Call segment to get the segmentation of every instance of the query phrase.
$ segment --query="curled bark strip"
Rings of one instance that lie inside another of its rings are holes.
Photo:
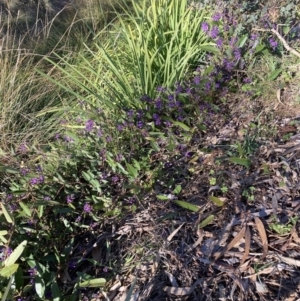
[[[267,29],[253,28],[253,30],[258,31],[267,32],[271,32],[277,36],[277,37],[282,43],[285,49],[290,52],[296,56],[300,58],[300,53],[291,47],[290,47],[286,41],[280,34],[277,29]]]

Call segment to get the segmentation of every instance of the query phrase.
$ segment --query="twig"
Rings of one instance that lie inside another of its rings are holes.
[[[271,32],[277,36],[278,38],[282,43],[285,49],[290,52],[296,56],[300,58],[300,53],[291,47],[290,47],[286,41],[280,34],[277,29],[266,29],[254,28],[252,29],[256,31]]]

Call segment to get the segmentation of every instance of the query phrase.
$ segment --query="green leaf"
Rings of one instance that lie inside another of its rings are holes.
[[[93,279],[82,282],[78,285],[81,287],[102,287],[106,284],[106,280],[103,278],[96,278],[98,279]]]
[[[264,44],[260,44],[256,47],[255,52],[255,54],[257,54],[264,50],[266,46]]]
[[[220,53],[219,49],[216,47],[212,45],[200,45],[201,50],[208,51],[206,52],[211,52],[216,54]]]
[[[180,193],[182,189],[181,185],[177,185],[173,191],[174,194],[178,195]]]
[[[36,276],[35,279],[35,290],[37,294],[41,299],[44,298],[45,289],[45,285],[44,281],[40,276]]]
[[[284,69],[280,68],[275,70],[270,74],[270,77],[269,75],[268,80],[274,80],[280,75],[283,70]]]
[[[175,199],[174,203],[181,207],[185,209],[187,209],[194,212],[198,212],[199,211],[199,207],[197,206],[184,201],[176,200]]]
[[[238,44],[239,42],[239,48],[242,48],[246,42],[248,38],[248,34],[243,35],[241,38],[240,37]]]
[[[186,131],[190,131],[190,128],[188,126],[181,122],[177,121],[173,121],[173,124],[178,126],[182,128],[182,129]]]
[[[218,198],[214,196],[209,196],[209,198],[216,206],[221,207],[224,205],[224,202]]]
[[[138,161],[134,159],[133,160],[133,164],[135,168],[139,171],[141,170],[141,167]]]
[[[231,157],[230,159],[229,157],[229,161],[236,164],[244,166],[247,168],[250,168],[251,162],[249,159],[235,157]]]
[[[130,175],[135,178],[138,176],[138,171],[130,164],[128,163],[126,164],[127,170],[129,174]]]
[[[92,178],[91,178],[89,174],[84,171],[82,171],[83,178],[87,181],[89,182]]]
[[[52,283],[51,286],[52,300],[55,301],[59,301],[61,298],[61,296],[59,288],[57,283],[56,281]]]
[[[22,208],[24,211],[26,215],[30,217],[31,216],[31,212],[28,206],[22,202],[19,202],[19,204]]]
[[[0,172],[12,173],[16,174],[20,172],[18,170],[11,167],[2,165],[0,163]]]
[[[93,187],[98,190],[102,189],[100,188],[100,184],[98,180],[94,179],[93,178],[90,182]]]
[[[207,218],[202,221],[201,222],[198,227],[198,228],[202,228],[204,227],[213,221],[214,217],[214,215],[209,215]]]
[[[0,240],[4,243],[6,244],[8,241],[7,240],[4,236],[0,235]]]
[[[0,235],[7,235],[8,233],[8,231],[6,230],[0,230]]]
[[[12,264],[8,266],[6,266],[2,269],[0,271],[0,276],[8,278],[9,277],[13,275],[17,270],[19,266],[18,264]]]
[[[15,274],[16,289],[19,291],[23,288],[24,284],[24,280],[23,269],[20,267],[19,266]]]
[[[5,217],[7,222],[13,224],[14,224],[13,218],[12,216],[7,209],[5,205],[1,202],[1,205],[2,211]]]
[[[160,200],[169,200],[169,197],[165,195],[157,195],[156,197]]]
[[[40,219],[43,215],[44,210],[44,206],[42,205],[40,205],[38,209],[38,216]]]
[[[6,266],[9,266],[15,263],[21,255],[25,248],[27,244],[27,242],[25,239],[23,242],[18,245],[18,246],[10,255],[4,262],[5,267]]]

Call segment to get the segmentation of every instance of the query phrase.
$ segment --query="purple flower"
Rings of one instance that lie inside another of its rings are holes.
[[[61,136],[58,132],[56,135],[55,133],[55,138],[56,140],[60,139],[60,135]]]
[[[39,184],[39,179],[37,178],[34,178],[30,179],[30,185],[34,186],[35,185]]]
[[[103,133],[101,129],[99,128],[97,132],[97,136],[100,137],[102,137]]]
[[[49,196],[44,196],[44,200],[46,201],[50,201],[51,199],[51,197]]]
[[[74,139],[70,137],[66,136],[65,137],[65,141],[70,143],[75,141],[74,140]]]
[[[199,85],[200,83],[200,76],[196,76],[196,78],[195,76],[193,80],[194,84]]]
[[[169,127],[168,128],[172,126],[172,123],[169,121],[167,121],[163,123],[167,126],[165,127]]]
[[[155,113],[153,116],[153,119],[155,123],[155,125],[160,125],[161,124],[161,120],[158,114]]]
[[[93,120],[88,120],[85,125],[85,129],[87,132],[91,132],[93,129],[95,124]]]
[[[212,83],[209,82],[205,83],[205,87],[206,91],[209,91],[211,88],[211,84]]]
[[[114,176],[113,175],[112,180],[113,183],[117,183],[119,180],[120,179],[116,176]]]
[[[92,207],[89,203],[85,203],[84,208],[84,212],[90,213],[92,211]]]
[[[121,162],[123,160],[123,156],[121,154],[117,154],[116,159],[117,162]]]
[[[216,42],[216,44],[218,48],[222,48],[223,44],[223,39],[222,38],[218,38]]]
[[[106,137],[106,141],[108,142],[112,142],[112,137],[110,135]]]
[[[155,108],[159,110],[163,109],[162,108],[162,103],[161,98],[157,98],[156,102],[155,103]]]
[[[117,130],[120,131],[122,131],[124,129],[124,125],[122,124],[118,124],[117,126]]]
[[[157,88],[158,93],[159,92],[164,92],[166,89],[164,87],[160,86]]]
[[[241,56],[240,50],[239,49],[235,49],[234,52],[234,56],[237,61],[240,60]]]
[[[147,95],[143,95],[140,99],[142,101],[149,102],[147,103],[151,102],[151,100],[150,96]]]
[[[28,145],[27,147],[26,143],[22,143],[19,147],[19,151],[22,153],[26,153],[28,150]]]
[[[99,157],[100,155],[104,160],[106,157],[106,149],[102,149],[99,153]]]
[[[209,30],[209,26],[207,22],[203,22],[201,25],[201,28],[206,34]]]
[[[252,82],[251,78],[247,77],[243,79],[244,84],[245,83],[249,83],[248,84]]]
[[[130,119],[132,119],[132,118],[134,114],[134,112],[131,108],[127,113],[127,117]]]
[[[251,33],[250,39],[253,41],[257,40],[259,38],[259,34],[255,33]]]
[[[216,13],[212,16],[213,21],[218,21],[222,18],[222,14],[218,12]]]
[[[137,123],[137,127],[140,129],[143,128],[144,124],[142,121],[138,121]]]
[[[8,194],[6,197],[7,202],[8,201],[12,200],[13,196],[12,194]]]
[[[215,26],[211,29],[210,33],[210,37],[214,39],[216,39],[218,36],[219,32],[219,28],[216,26]]]
[[[75,198],[76,197],[72,194],[73,195],[67,195],[67,203],[69,204],[73,202]]]
[[[274,51],[277,47],[278,45],[278,42],[272,38],[270,38],[269,41],[270,45]]]
[[[30,171],[30,169],[25,167],[23,167],[20,169],[20,173],[23,175],[27,175]]]
[[[193,88],[190,87],[186,88],[186,92],[189,96],[190,95],[192,94],[192,89]]]

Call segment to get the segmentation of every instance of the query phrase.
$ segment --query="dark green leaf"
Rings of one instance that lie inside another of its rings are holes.
[[[174,195],[175,193],[176,195],[180,193],[182,189],[181,185],[177,185],[173,191]]]
[[[106,284],[106,280],[103,278],[98,278],[96,279],[91,279],[80,283],[79,286],[82,287],[102,287]]]
[[[175,199],[174,203],[183,208],[194,212],[198,212],[199,211],[199,207],[197,206],[184,201],[176,200]]]
[[[250,168],[251,162],[249,159],[235,157],[231,157],[230,159],[229,157],[229,161],[236,164],[244,166],[247,168]]]
[[[214,217],[214,215],[209,215],[207,218],[202,221],[201,222],[198,227],[198,228],[202,228],[204,227],[213,221]]]
[[[182,129],[186,131],[190,131],[190,128],[188,126],[181,122],[177,121],[173,121],[173,124],[178,126],[182,128]]]
[[[0,172],[12,173],[16,174],[20,172],[18,170],[8,166],[0,165]]]
[[[1,206],[3,214],[4,214],[5,218],[8,223],[14,224],[13,217],[7,209],[5,205],[1,202]]]
[[[216,206],[221,207],[224,205],[224,202],[218,198],[214,196],[209,196],[209,198]]]
[[[24,211],[26,215],[30,217],[31,216],[31,212],[27,205],[22,202],[19,202],[19,204],[22,208]]]
[[[169,200],[169,197],[165,195],[157,195],[156,197],[160,200]]]
[[[19,291],[20,291],[22,287],[23,289],[24,284],[24,280],[23,269],[20,267],[19,266],[15,274],[16,290]]]
[[[128,173],[130,173],[128,174],[134,178],[136,178],[138,176],[138,172],[131,164],[127,163],[126,165]]]
[[[44,297],[45,289],[45,285],[44,281],[40,276],[36,276],[35,279],[35,290],[38,296],[42,299]]]
[[[18,264],[12,264],[8,266],[6,266],[0,270],[0,276],[8,278],[14,274],[17,270],[19,266]]]
[[[275,70],[270,74],[270,77],[269,75],[268,80],[274,80],[280,75],[283,70],[284,69],[280,68]]]

